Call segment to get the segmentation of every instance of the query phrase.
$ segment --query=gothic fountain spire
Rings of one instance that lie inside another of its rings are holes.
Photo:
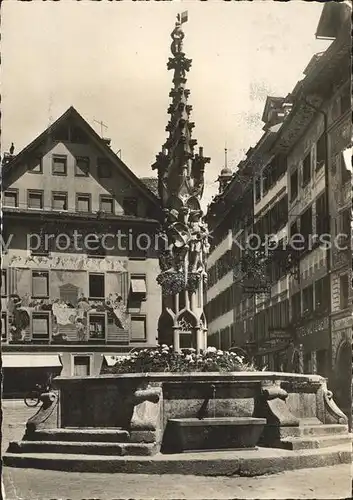
[[[206,281],[206,261],[209,245],[209,235],[200,203],[204,187],[204,168],[211,158],[204,157],[202,147],[195,153],[196,140],[191,137],[194,123],[190,121],[192,107],[188,102],[190,92],[186,87],[186,75],[191,66],[191,59],[187,59],[183,51],[184,33],[182,25],[187,21],[187,11],[178,16],[171,36],[172,40],[171,49],[172,55],[167,64],[167,68],[174,71],[173,87],[170,93],[171,103],[168,109],[170,119],[166,128],[169,135],[152,168],[158,171],[159,193],[165,217],[162,229],[162,234],[166,247],[160,253],[160,263],[161,273],[156,280],[162,285],[163,297],[162,314],[159,323],[159,339],[161,343],[173,343],[175,351],[185,347],[194,347],[199,351],[207,347],[207,330],[203,307],[203,288]]]

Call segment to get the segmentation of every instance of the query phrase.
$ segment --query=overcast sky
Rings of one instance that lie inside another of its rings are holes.
[[[17,153],[72,105],[100,134],[100,127],[93,120],[102,120],[108,127],[103,134],[111,138],[114,151],[122,150],[122,159],[139,176],[154,175],[150,167],[166,138],[167,110],[173,74],[166,70],[166,63],[170,54],[170,35],[178,12],[188,10],[189,20],[185,27],[184,51],[193,61],[188,80],[192,118],[195,123],[193,135],[204,148],[204,154],[211,157],[211,163],[207,166],[205,204],[218,188],[215,181],[224,163],[224,147],[227,142],[229,164],[233,168],[262,134],[261,116],[267,95],[286,96],[296,84],[313,54],[327,48],[328,42],[315,40],[315,32],[323,6],[320,2],[304,2],[293,0],[287,3],[267,1],[243,2],[153,1],[146,2],[74,0],[21,2],[13,0],[3,0],[2,12],[2,151],[7,150],[13,140]]]

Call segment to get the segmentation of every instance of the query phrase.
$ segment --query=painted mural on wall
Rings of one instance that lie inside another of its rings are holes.
[[[95,259],[91,257],[83,256],[31,256],[20,255],[9,258],[8,267],[21,268],[43,268],[62,270],[68,270],[100,272],[106,272],[110,271],[121,272],[126,272],[126,263],[120,260],[108,257]]]
[[[51,299],[40,299],[32,300],[28,293],[21,297],[17,294],[13,294],[8,301],[7,308],[9,314],[10,334],[10,341],[17,342],[22,342],[27,341],[30,324],[31,313],[49,311],[51,319],[52,342],[85,341],[96,339],[104,339],[104,329],[99,330],[99,323],[92,328],[88,321],[88,313],[108,313],[115,324],[117,328],[125,330],[129,329],[129,316],[121,294],[110,294],[104,301],[92,301],[81,295],[78,299],[76,306],[69,302],[61,299],[49,300]]]

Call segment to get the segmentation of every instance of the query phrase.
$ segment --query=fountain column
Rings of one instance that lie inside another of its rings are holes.
[[[171,35],[172,40],[171,49],[172,55],[167,64],[168,70],[174,70],[173,87],[170,93],[171,101],[168,111],[170,118],[166,128],[169,135],[152,168],[157,170],[159,194],[164,213],[161,235],[165,242],[165,248],[160,253],[160,266],[161,272],[157,279],[162,288],[163,298],[162,314],[163,318],[169,317],[173,340],[174,349],[178,350],[183,347],[194,347],[199,352],[207,346],[207,336],[203,299],[203,285],[206,281],[206,261],[209,248],[209,234],[200,202],[203,194],[204,184],[204,167],[211,159],[203,156],[203,148],[199,147],[198,154],[194,151],[197,141],[191,137],[194,123],[190,121],[192,107],[188,102],[190,92],[186,87],[186,74],[190,69],[192,60],[186,58],[183,49],[184,34],[183,25],[187,20],[187,12],[177,16],[177,21]],[[183,343],[179,336],[183,331]]]

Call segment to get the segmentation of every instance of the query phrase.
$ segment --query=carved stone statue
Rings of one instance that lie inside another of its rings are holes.
[[[175,27],[172,33],[171,34],[173,41],[171,45],[171,51],[174,56],[176,56],[182,52],[182,48],[184,36],[185,36],[181,26],[181,22],[175,22]]]

